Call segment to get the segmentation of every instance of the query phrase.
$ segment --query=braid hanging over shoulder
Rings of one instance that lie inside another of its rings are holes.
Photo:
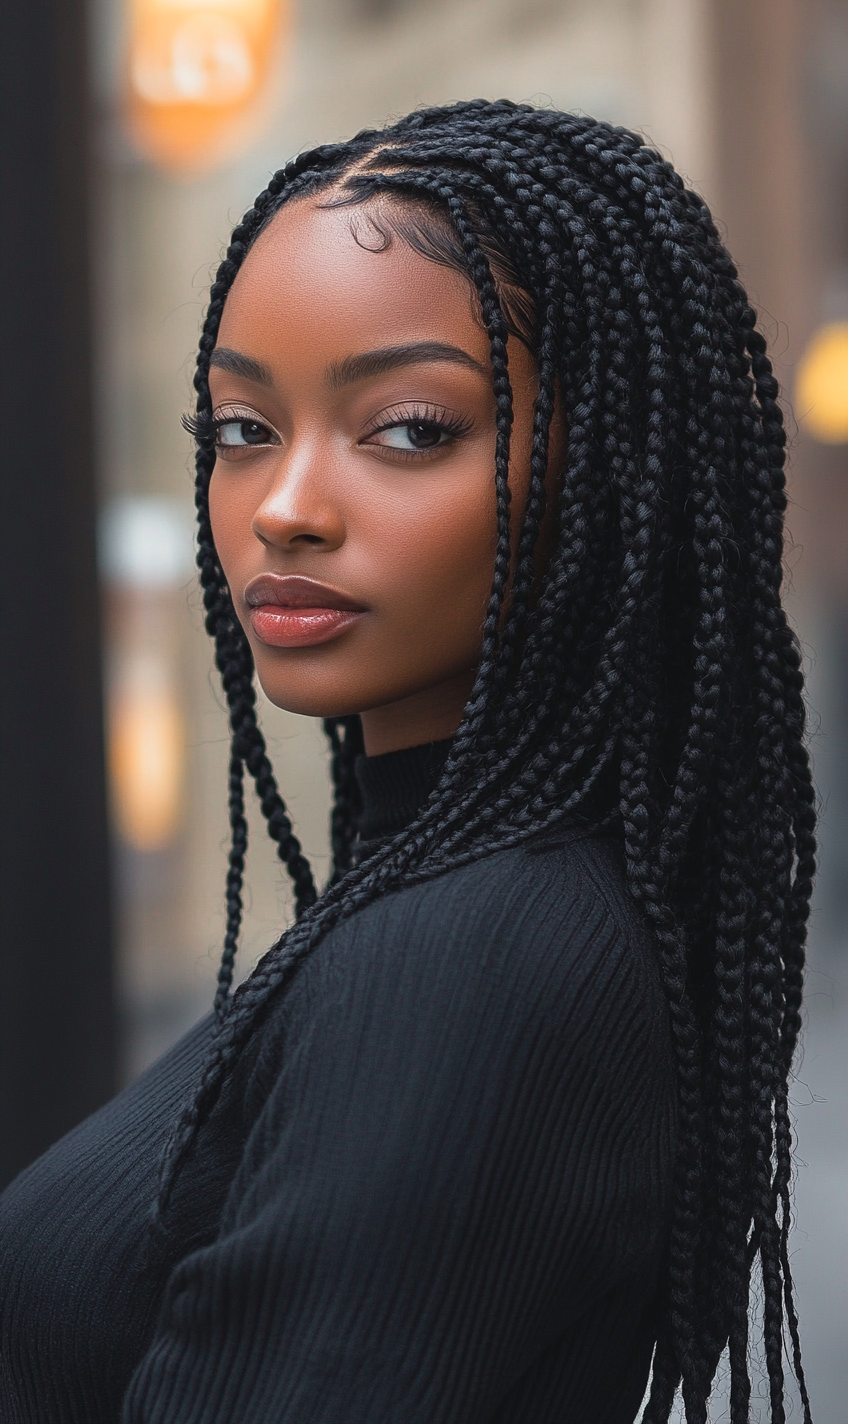
[[[390,128],[306,153],[277,173],[238,226],[212,286],[195,378],[200,581],[232,730],[226,941],[216,1003],[219,1025],[197,1094],[177,1124],[163,1164],[159,1211],[165,1213],[175,1176],[248,1038],[298,963],[334,925],[395,886],[425,879],[578,814],[621,831],[629,889],[654,931],[673,1032],[679,1087],[679,1159],[647,1424],[665,1424],[680,1388],[688,1424],[705,1424],[718,1360],[729,1351],[731,1424],[749,1420],[749,1285],[756,1262],[762,1278],[763,1332],[772,1424],[785,1421],[784,1331],[809,1424],[789,1261],[791,1144],[787,1089],[799,1030],[805,939],[815,859],[814,797],[807,758],[800,656],[781,604],[785,440],[777,388],[753,311],[705,205],[639,136],[594,120],[510,103],[480,101],[418,111]],[[277,787],[256,716],[251,653],[226,587],[209,520],[209,361],[228,291],[254,240],[284,204],[308,194],[332,204],[369,204],[389,234],[468,274],[489,339],[498,428],[492,490],[499,532],[478,676],[439,784],[411,826],[357,867],[353,854],[360,808],[353,764],[362,746],[358,717],[327,720],[336,797],[332,820],[333,874],[319,895]],[[296,921],[231,997],[247,836],[243,799],[244,769],[253,777],[267,826],[294,885]],[[531,346],[538,364],[530,491],[514,562],[510,557],[508,468],[513,413],[507,351],[510,332]],[[568,440],[555,508],[556,542],[541,589],[535,572],[554,400],[560,401]]]

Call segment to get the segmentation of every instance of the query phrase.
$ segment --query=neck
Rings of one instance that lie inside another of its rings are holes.
[[[360,843],[363,848],[387,836],[396,834],[412,821],[439,780],[450,752],[451,742],[446,740],[371,757],[359,756],[356,765],[356,775],[362,798],[362,812],[360,822]]]
[[[448,680],[398,701],[360,713],[366,755],[370,757],[450,739],[458,728],[475,679],[476,669],[468,669]]]

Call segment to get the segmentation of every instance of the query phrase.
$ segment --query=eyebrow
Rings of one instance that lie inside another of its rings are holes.
[[[388,371],[415,364],[445,362],[463,366],[491,379],[491,371],[462,349],[446,343],[426,341],[372,350],[331,364],[327,373],[327,385],[334,391],[352,383],[381,375]]]
[[[217,367],[234,375],[265,386],[273,386],[273,377],[269,368],[262,363],[237,351],[223,347],[216,347],[212,352],[210,358],[210,366]]]
[[[446,362],[463,366],[489,379],[491,375],[490,370],[461,348],[446,343],[427,341],[377,349],[345,358],[330,365],[327,372],[327,385],[333,390],[410,365]],[[272,372],[266,365],[242,353],[226,347],[216,347],[210,355],[210,365],[261,385],[273,386]]]

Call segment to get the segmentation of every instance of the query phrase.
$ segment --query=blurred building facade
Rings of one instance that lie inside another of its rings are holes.
[[[803,1148],[812,1165],[799,1186],[799,1208],[819,1218],[798,1258],[802,1303],[816,1322],[806,1330],[818,1424],[839,1424],[837,1401],[848,1396],[848,1373],[838,1339],[847,1310],[848,1213],[840,1205],[848,1190],[846,1115],[813,1112],[803,1104],[848,1089],[848,1059],[840,1038],[848,1017],[848,565],[848,442],[815,440],[807,429],[808,411],[793,405],[799,367],[818,327],[848,321],[848,0],[427,0],[316,0],[282,13],[271,78],[234,150],[200,172],[176,174],[142,156],[127,127],[125,97],[131,12],[117,0],[96,0],[94,35],[99,158],[97,293],[99,308],[99,458],[103,506],[102,559],[107,615],[107,675],[126,1077],[135,1073],[209,1005],[219,954],[227,838],[225,797],[227,730],[191,569],[191,449],[178,418],[190,406],[193,359],[209,279],[235,221],[276,168],[302,148],[345,136],[424,104],[503,96],[581,111],[642,131],[708,199],[767,331],[788,403],[792,469],[788,553],[792,610],[808,653],[816,724],[814,747],[824,806],[823,867],[814,927],[807,1057],[797,1100]],[[272,757],[304,844],[320,871],[327,866],[328,779],[320,732],[313,724],[262,706]],[[254,813],[242,958],[245,972],[287,922],[291,906],[270,846]]]

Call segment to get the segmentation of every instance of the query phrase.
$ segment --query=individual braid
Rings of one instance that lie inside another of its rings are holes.
[[[355,769],[356,760],[364,751],[361,723],[358,716],[324,719],[323,726],[331,748],[331,772],[334,796],[331,817],[331,841],[332,863],[329,884],[335,884],[352,866],[362,807],[362,801]]]
[[[229,773],[229,815],[231,830],[231,839],[226,886],[226,924],[224,946],[214,1004],[216,1019],[221,1020],[230,994],[242,917],[242,890],[248,831],[244,810],[244,764],[240,756],[231,753]]]
[[[763,1334],[772,1424],[785,1419],[783,1329],[809,1424],[789,1261],[792,1148],[787,1089],[800,1026],[806,928],[815,862],[815,807],[806,748],[801,660],[780,602],[786,443],[776,386],[755,315],[703,201],[638,136],[585,117],[483,100],[418,111],[392,127],[302,155],[276,176],[237,228],[212,288],[196,374],[198,557],[207,618],[226,692],[232,732],[227,934],[216,1008],[221,1019],[196,1094],[175,1127],[163,1165],[159,1210],[166,1213],[174,1179],[249,1037],[303,959],[339,923],[395,886],[418,883],[573,817],[613,830],[623,844],[628,887],[652,928],[672,1026],[679,1091],[679,1139],[672,1222],[645,1424],[666,1424],[680,1386],[687,1424],[703,1424],[721,1351],[729,1353],[731,1424],[749,1421],[749,1283],[755,1258],[763,1280]],[[441,780],[410,826],[357,865],[359,719],[327,719],[335,797],[331,826],[334,871],[319,897],[280,797],[256,719],[252,660],[215,551],[206,495],[212,468],[208,367],[226,297],[251,244],[284,204],[307,195],[331,204],[369,204],[389,237],[427,250],[427,224],[441,224],[431,254],[467,274],[490,345],[498,433],[492,492],[499,534],[477,679]],[[245,766],[254,778],[271,834],[295,884],[296,920],[229,1001],[246,838],[241,791]],[[508,473],[512,411],[507,332],[531,345],[538,367],[527,505],[511,532]],[[552,419],[559,405],[568,444],[555,493],[546,480]],[[537,551],[543,520],[556,538],[541,578]]]

